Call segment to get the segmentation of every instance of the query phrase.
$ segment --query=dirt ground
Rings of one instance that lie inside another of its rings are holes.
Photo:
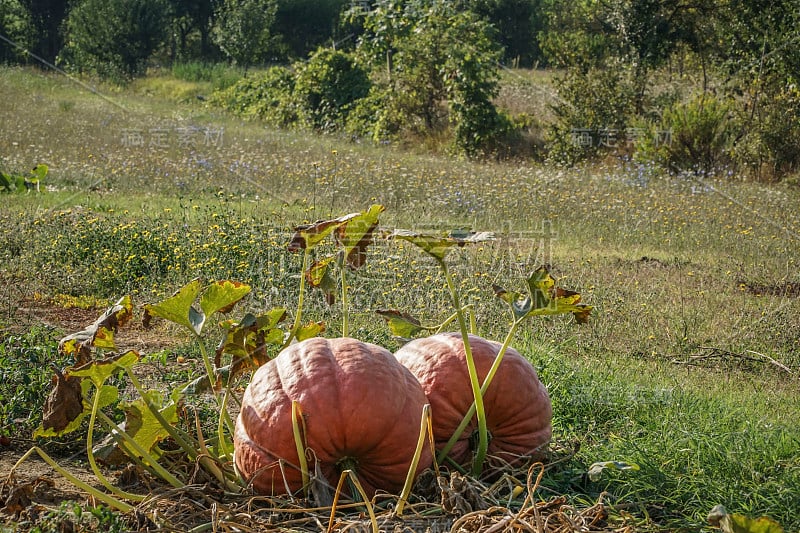
[[[35,519],[33,515],[57,507],[64,501],[71,500],[84,506],[93,504],[89,496],[49,466],[37,453],[33,453],[12,472],[16,464],[36,443],[28,435],[18,435],[0,440],[0,523],[23,522]],[[6,331],[11,334],[24,332],[35,326],[50,328],[65,335],[82,330],[91,324],[103,313],[104,309],[63,308],[33,297],[22,297],[15,304],[15,319],[12,323],[15,331]],[[142,328],[141,321],[135,318],[119,330],[115,338],[119,351],[135,350],[142,355],[174,345],[181,336],[170,330],[168,325],[161,323],[151,329]],[[50,454],[57,463],[78,479],[94,487],[101,487],[86,460],[85,446],[74,439],[67,439],[68,445],[49,447]],[[118,472],[104,472],[110,479],[115,480]],[[140,365],[146,372],[147,365]]]

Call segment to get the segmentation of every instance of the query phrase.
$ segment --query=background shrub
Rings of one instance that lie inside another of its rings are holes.
[[[165,0],[82,0],[72,8],[66,21],[67,44],[60,59],[78,70],[90,72],[118,82],[123,82],[144,71],[148,59],[166,37],[169,8]]]
[[[200,61],[190,61],[186,62],[177,62],[173,64],[171,69],[172,75],[179,79],[192,82],[210,82],[215,90],[225,89],[233,85],[243,77],[243,70],[223,63],[219,63]]]
[[[602,148],[624,145],[626,141],[626,128],[635,115],[634,107],[636,87],[632,79],[632,72],[623,65],[619,64],[603,68],[594,68],[584,71],[576,70],[568,72],[559,85],[558,93],[561,101],[552,108],[556,117],[550,129],[547,147],[549,160],[557,163],[570,165],[588,157],[596,155]]]
[[[351,55],[335,50],[322,48],[316,51],[307,62],[296,64],[297,73],[294,86],[293,98],[299,108],[301,120],[306,126],[319,131],[333,131],[342,128],[355,102],[367,96],[371,85],[367,72],[356,64]]]
[[[728,150],[732,132],[729,117],[729,107],[711,94],[698,94],[686,102],[673,105],[664,111],[659,132],[652,132],[643,138],[643,147],[652,146],[652,152],[655,158],[673,172],[690,171],[708,174],[714,173],[729,162]],[[663,134],[669,135],[668,140]]]
[[[217,91],[210,97],[209,102],[242,117],[251,119],[258,118],[278,127],[286,127],[296,123],[298,119],[297,108],[293,99],[294,82],[294,74],[289,68],[274,65],[262,73],[252,74],[240,80],[226,89]]]
[[[762,179],[779,179],[800,169],[800,90],[795,84],[770,89],[760,101],[760,105],[756,111],[744,109],[739,113],[738,128],[740,132],[733,150],[733,155],[737,163]]]

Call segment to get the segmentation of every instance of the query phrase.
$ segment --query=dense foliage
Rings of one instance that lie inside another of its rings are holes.
[[[277,5],[272,0],[223,0],[216,14],[217,21],[214,27],[213,37],[214,41],[228,58],[235,63],[246,67],[255,64],[268,60],[272,45],[272,37],[270,28],[274,20]]]
[[[165,0],[136,0],[132,1],[118,0],[109,1],[101,0],[85,0],[70,11],[66,21],[68,40],[67,47],[62,51],[64,60],[76,67],[108,77],[120,80],[143,72],[147,60],[163,40],[166,34],[166,28],[163,23],[169,8]]]
[[[56,339],[88,325],[103,311],[85,312],[77,306],[103,306],[98,300],[131,293],[136,304],[158,301],[194,278],[242,280],[252,284],[253,292],[231,318],[296,300],[301,265],[286,249],[288,227],[376,201],[393,206],[384,223],[426,231],[466,226],[498,232],[499,240],[450,250],[451,276],[490,339],[504,334],[509,314],[501,302],[488,299],[493,283],[527,294],[516,273],[532,264],[549,263],[598,308],[588,327],[573,327],[558,318],[521,326],[512,345],[533,362],[552,399],[557,457],[534,497],[562,494],[581,508],[602,499],[632,515],[636,528],[701,531],[710,508],[720,502],[733,512],[774,517],[790,531],[797,531],[798,441],[798,290],[796,240],[800,189],[790,180],[780,185],[675,179],[633,160],[621,169],[612,162],[566,170],[515,164],[479,164],[350,143],[341,139],[266,129],[263,124],[229,119],[192,102],[178,103],[160,94],[141,96],[141,87],[158,79],[139,80],[114,95],[119,104],[145,113],[116,114],[108,126],[109,105],[65,78],[24,68],[4,68],[0,74],[0,91],[11,105],[0,106],[2,137],[20,144],[6,152],[2,170],[18,186],[0,189],[0,278],[0,312],[7,377],[0,389],[9,402],[3,413],[5,435],[24,433],[7,458],[28,448],[31,425],[37,424],[52,372],[47,363],[58,360]],[[384,308],[414,312],[424,326],[435,326],[450,314],[445,285],[432,260],[410,248],[376,238],[368,265],[348,277],[349,300],[365,312],[351,313],[351,334],[388,347],[393,343],[369,309]],[[185,382],[203,369],[200,347],[166,324],[146,333],[135,323],[120,332],[120,345],[144,346],[146,355],[135,367],[154,389]],[[307,292],[306,321],[327,321],[329,337],[338,336],[341,297],[329,308],[321,291]],[[212,401],[191,403],[183,429],[196,436],[194,409],[207,435],[216,435],[218,408]],[[150,129],[164,125],[171,131],[171,149],[123,144],[120,131],[141,131],[149,142]],[[212,128],[225,125],[224,148],[205,144],[199,130],[193,147],[178,146],[178,127]],[[46,450],[61,459],[87,447],[71,437],[71,451],[53,441]],[[52,168],[36,191],[31,166],[45,160]],[[212,350],[222,336],[211,319],[207,349]],[[129,399],[133,391],[115,375],[107,380]],[[334,253],[333,243],[327,241],[314,258]],[[528,298],[509,298],[516,315]],[[669,104],[680,118],[684,100]],[[123,413],[105,408],[104,412],[119,422]],[[216,518],[202,499],[207,523]],[[26,375],[31,389],[17,394]],[[195,462],[175,474],[195,472]]]
[[[296,121],[317,130],[338,130],[376,140],[399,138],[474,156],[514,154],[524,126],[545,148],[534,151],[552,161],[569,164],[588,157],[622,154],[666,164],[670,170],[695,173],[735,169],[765,179],[780,179],[800,169],[800,106],[796,88],[800,72],[796,49],[800,33],[799,15],[793,1],[695,4],[672,0],[612,0],[607,2],[548,0],[386,0],[302,2],[283,0],[138,0],[131,2],[1,0],[0,9],[0,62],[58,61],[72,68],[121,81],[144,72],[148,64],[227,60],[244,68],[294,63],[297,73],[308,56],[323,48],[352,53],[370,81],[324,97],[330,103],[347,102],[345,109],[327,110],[323,119],[300,112]],[[540,117],[515,117],[498,108],[499,63],[514,66],[556,67],[561,74],[553,89],[557,96],[552,112],[544,109]],[[655,144],[708,128],[706,112],[724,111],[713,139],[693,139],[687,142],[704,144],[702,155],[686,149],[685,137],[676,149]],[[316,102],[295,103],[316,108]]]

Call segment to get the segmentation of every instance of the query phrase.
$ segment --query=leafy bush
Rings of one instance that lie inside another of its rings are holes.
[[[391,89],[381,84],[373,84],[366,96],[356,101],[348,114],[345,129],[349,133],[356,137],[365,137],[375,142],[383,142],[394,138],[405,125],[405,116],[396,108],[397,100],[391,93]]]
[[[267,59],[271,51],[275,46],[275,38],[271,31],[277,8],[277,2],[270,0],[224,0],[219,2],[212,34],[213,39],[227,57],[236,64],[246,68],[253,65],[261,63]]]
[[[226,89],[217,91],[212,94],[209,100],[212,105],[216,105],[244,118],[255,118],[263,120],[275,126],[284,127],[294,124],[298,119],[296,106],[293,100],[293,93],[295,82],[293,72],[285,67],[273,66],[262,73],[251,75],[241,79],[236,83]]]
[[[384,89],[381,93],[383,112],[378,121],[392,126],[373,128],[373,131],[394,130],[425,138],[431,138],[448,131],[448,124],[454,125],[453,144],[458,151],[473,156],[485,150],[505,132],[505,123],[497,113],[492,100],[498,93],[498,76],[496,65],[501,56],[498,44],[492,39],[493,29],[489,24],[470,11],[459,10],[454,4],[424,0],[407,1],[384,0],[363,19],[365,33],[359,42],[358,53],[380,79]]]
[[[450,121],[454,124],[454,145],[457,150],[471,157],[497,149],[503,138],[511,132],[512,126],[510,119],[497,111],[492,99],[498,95],[499,89],[498,83],[499,77],[495,64],[499,58],[498,51],[489,39],[487,31],[474,36],[482,41],[478,43],[473,40],[473,47],[452,50],[447,58],[445,81],[445,87],[449,102]],[[469,31],[476,22],[469,18],[457,18],[457,31]]]
[[[574,70],[570,71],[558,86],[561,102],[553,107],[556,119],[549,132],[548,147],[548,158],[553,162],[570,165],[597,154],[604,147],[612,148],[623,143],[627,125],[635,114],[634,107],[636,88],[629,70],[619,63],[603,69],[591,69],[586,71]]]
[[[321,131],[331,131],[342,128],[350,111],[358,100],[368,95],[371,84],[366,71],[357,65],[351,56],[343,52],[322,48],[311,56],[308,62],[296,64],[297,74],[294,87],[294,99],[299,107],[302,122],[313,129]]]
[[[19,0],[0,0],[0,33],[26,49],[32,48],[34,43],[34,27],[31,14]],[[25,55],[22,50],[4,42],[0,42],[0,63],[9,62],[16,62],[24,59]]]
[[[497,155],[508,150],[513,140],[519,136],[519,131],[515,129],[511,118],[500,112],[488,101],[463,104],[457,99],[451,103],[452,114],[451,119],[454,123],[454,145],[457,151],[462,152],[471,157],[493,154]]]
[[[734,157],[738,163],[749,169],[758,177],[777,179],[796,171],[800,168],[800,90],[795,84],[776,89],[762,99],[758,115],[749,113],[740,119],[739,129],[744,132],[733,150]]]
[[[642,141],[637,147],[637,158],[654,159],[673,171],[690,171],[708,174],[718,170],[728,161],[727,150],[731,133],[730,123],[728,119],[729,107],[710,94],[699,94],[684,103],[675,104],[664,111],[659,131],[651,131],[642,137]]]

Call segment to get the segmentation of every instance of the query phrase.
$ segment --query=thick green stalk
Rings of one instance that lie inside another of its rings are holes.
[[[221,409],[221,415],[218,420],[218,428],[217,426],[218,439],[217,454],[219,458],[230,459],[233,452],[233,445],[232,441],[226,438],[224,430],[227,425],[231,439],[235,431],[233,423],[227,408],[228,400],[230,393],[230,388],[227,386],[223,395]]]
[[[341,473],[334,495],[334,498],[331,506],[328,526],[325,532],[331,533],[333,530],[335,515],[340,494],[345,481],[348,480],[351,482],[351,486],[355,487],[355,492],[360,494],[367,509],[369,515],[373,533],[379,533],[379,529],[373,507],[356,475],[354,470],[350,469],[344,469]],[[355,494],[351,495],[355,498]]]
[[[140,395],[145,400],[145,404],[151,413],[176,441],[192,461],[199,459],[201,465],[205,468],[207,472],[214,476],[224,484],[225,488],[233,492],[238,492],[240,487],[232,483],[227,478],[225,472],[221,470],[217,464],[201,443],[186,433],[176,428],[166,420],[160,412],[158,406],[154,405],[145,394],[135,375],[128,369],[126,369],[130,378]]]
[[[304,301],[306,281],[305,274],[308,267],[309,253],[309,247],[304,250],[300,276],[300,282],[298,300],[297,309],[294,322],[291,330],[284,343],[281,347],[281,351],[287,347],[296,336],[301,326],[301,320]]]
[[[223,485],[225,489],[235,493],[239,491],[240,487],[233,483],[228,477],[225,472],[220,466],[217,459],[207,448],[204,441],[199,418],[195,412],[195,425],[198,436],[197,440],[198,444],[198,455],[200,464]]]
[[[37,447],[33,447],[20,458],[11,470],[12,474],[34,451],[56,471],[74,485],[92,496],[98,500],[121,512],[126,513],[132,511],[134,507],[111,496],[81,481],[63,468],[45,452]]]
[[[437,334],[442,332],[452,321],[457,319],[458,315],[458,312],[455,312],[452,314],[440,324],[437,326],[433,326],[436,328],[435,333]],[[474,329],[472,324],[473,320],[473,304],[468,304],[462,309],[470,311],[471,323],[471,333],[475,333],[475,329]],[[431,327],[426,329],[432,329]]]
[[[423,407],[420,431],[416,448],[399,498],[395,511],[395,516],[401,516],[408,498],[411,492],[413,486],[415,474],[417,469],[422,451],[426,443],[426,438],[429,432],[428,429],[430,425],[430,405],[426,403]]]
[[[228,430],[230,435],[234,435],[234,426],[226,407],[224,398],[221,400],[214,387],[216,380],[216,374],[213,368],[204,343],[201,337],[197,335],[196,339],[198,343],[203,361],[208,375],[212,393],[218,406],[220,414],[219,417],[219,424],[220,430],[219,434],[220,440],[220,446],[224,448],[224,436],[221,431],[221,427],[224,423]]]
[[[367,495],[354,470],[348,470],[344,471],[350,476],[353,485],[354,485],[361,496],[367,509],[373,533],[379,533],[379,530],[376,517],[374,511],[373,506]]]
[[[214,393],[215,399],[217,396],[214,389],[217,378],[212,365],[205,346],[203,340],[199,335],[195,335],[195,339],[199,346],[203,363],[208,376],[209,382],[211,389]],[[219,402],[218,397],[216,402]]]
[[[298,457],[304,494],[308,497],[309,485],[309,475],[308,464],[305,453],[305,439],[304,441],[305,432],[301,429],[300,424],[302,420],[302,412],[299,402],[292,400],[292,428],[295,445]]]
[[[346,262],[343,254],[340,254],[339,265],[341,280],[341,294],[342,316],[342,337],[349,337],[349,315],[348,308],[349,308],[347,287],[346,280]]]
[[[102,473],[97,465],[94,457],[92,439],[93,441],[93,432],[100,403],[100,388],[103,384],[96,385],[91,414],[90,417],[86,443],[87,447],[87,456],[91,469],[101,484],[115,496],[133,501],[140,502],[144,500],[146,496],[130,493],[122,490],[112,485]]]
[[[522,319],[514,321],[486,377],[480,389],[481,393],[481,398],[486,392],[494,377],[515,333],[517,326],[521,323]],[[473,403],[457,428],[449,440],[438,455],[438,462],[443,461],[455,443],[463,433],[476,411],[476,405],[473,401]]]
[[[120,443],[124,442],[126,446],[130,446],[135,452],[141,456],[141,460],[159,476],[163,480],[176,488],[183,488],[186,484],[177,479],[173,475],[157,462],[148,451],[141,447],[138,442],[119,427],[116,423],[103,413],[99,411],[98,415],[103,422],[114,432],[115,439],[120,439],[116,442]]]
[[[469,333],[464,315],[454,283],[444,260],[438,261],[444,273],[457,315],[464,346],[467,365],[477,418],[479,440],[473,463],[472,472],[475,477],[480,476],[488,447],[488,433],[484,405],[478,377],[469,341]]]
[[[194,461],[197,457],[197,453],[196,449],[189,441],[192,437],[184,432],[180,431],[165,419],[161,413],[158,406],[154,405],[150,400],[135,375],[130,368],[126,368],[126,373],[150,412],[158,421],[161,425],[187,454],[190,460]]]
[[[524,318],[523,319],[515,320],[508,332],[500,349],[481,386],[481,391],[483,395],[490,385],[495,375],[504,356],[507,351],[514,336],[517,328]]]

